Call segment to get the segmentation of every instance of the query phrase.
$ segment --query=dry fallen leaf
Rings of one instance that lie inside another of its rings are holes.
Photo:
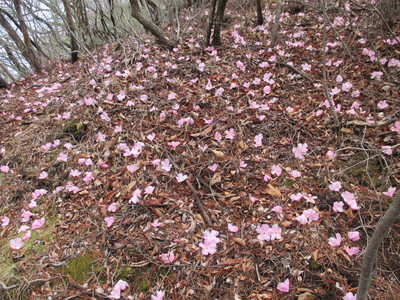
[[[280,198],[281,197],[281,193],[279,189],[275,187],[270,184],[268,184],[266,188],[263,191],[263,192],[268,194],[274,197]]]

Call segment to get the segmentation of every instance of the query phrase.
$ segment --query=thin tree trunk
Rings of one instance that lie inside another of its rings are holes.
[[[263,9],[262,5],[261,0],[256,0],[257,17],[257,23],[258,25],[262,25],[264,23],[263,16],[262,7]]]
[[[275,47],[277,41],[279,30],[280,25],[279,21],[281,16],[283,4],[282,5],[282,0],[277,0],[277,9],[275,17],[275,22],[272,30],[272,34],[270,47],[272,48]]]
[[[8,83],[4,80],[2,76],[0,76],[0,88],[5,88],[6,90],[9,86]]]
[[[223,22],[226,5],[228,0],[219,0],[218,5],[217,11],[216,12],[216,16],[214,26],[213,38],[212,43],[213,46],[217,46],[221,45],[221,29]]]
[[[20,62],[14,54],[9,46],[2,40],[0,40],[0,44],[3,46],[6,53],[9,59],[9,60],[15,68],[19,73],[21,75],[24,77],[26,77],[29,73],[28,69],[20,63]]]
[[[28,62],[32,68],[35,72],[39,72],[41,71],[41,67],[37,60],[35,59],[35,55],[31,55],[31,53],[32,49],[28,50],[25,44],[21,39],[18,34],[14,29],[9,23],[0,10],[0,24],[7,32],[16,45],[21,54]]]
[[[400,215],[400,189],[396,195],[393,201],[390,205],[384,216],[378,224],[368,244],[364,256],[363,261],[362,272],[361,270],[359,285],[357,291],[357,300],[366,300],[367,298],[368,290],[371,282],[373,265],[375,261],[381,244],[385,236],[391,227],[393,225]]]
[[[113,25],[113,32],[115,37],[117,37],[117,28],[116,21],[114,15],[114,0],[108,0],[109,5],[110,9],[110,18]]]
[[[337,114],[335,106],[330,94],[329,93],[327,83],[327,70],[326,65],[327,59],[326,61],[327,45],[327,19],[325,5],[325,0],[322,0],[322,10],[324,19],[323,34],[323,48],[322,57],[323,79],[323,86],[326,98],[327,98],[330,105],[333,116],[334,121],[337,127],[340,123]]]
[[[16,79],[12,73],[8,70],[7,66],[6,66],[2,63],[0,61],[0,67],[3,72],[8,76],[10,80],[14,82],[15,80],[16,82]]]
[[[31,44],[31,40],[29,36],[28,29],[26,25],[22,15],[21,4],[21,0],[14,0],[14,6],[16,10],[17,18],[18,19],[20,28],[23,36],[25,47],[24,51],[26,52],[27,57],[29,57],[29,62],[34,70],[34,71],[38,73],[41,72],[42,67],[40,62],[37,56],[33,50]]]
[[[162,30],[151,21],[147,19],[140,13],[140,9],[137,0],[130,0],[131,10],[131,14],[145,29],[151,33],[157,38],[160,43],[169,49],[171,49],[175,46],[175,42],[174,42],[167,37]]]
[[[205,43],[206,45],[210,45],[211,34],[214,22],[215,13],[216,7],[216,0],[211,0],[211,1],[208,20],[206,28],[205,39]]]
[[[82,0],[74,0],[74,4],[73,7],[76,19],[76,24],[79,30],[80,30],[79,35],[83,41],[84,45],[90,49],[92,49],[94,43],[92,33],[90,29],[89,28],[89,24],[85,2]]]
[[[70,33],[71,45],[71,61],[72,63],[76,62],[79,58],[79,54],[78,45],[77,39],[75,26],[70,5],[69,0],[62,0],[65,9],[66,15],[67,24],[69,28]]]

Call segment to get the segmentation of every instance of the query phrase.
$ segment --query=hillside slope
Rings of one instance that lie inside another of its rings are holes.
[[[324,91],[322,71],[322,20],[311,9],[295,14],[283,13],[279,47],[268,49],[269,30],[275,16],[266,10],[267,25],[255,27],[247,13],[233,2],[228,7],[228,21],[223,32],[224,46],[203,48],[200,44],[205,17],[193,18],[194,11],[185,11],[181,22],[182,42],[170,53],[145,36],[139,45],[134,38],[99,49],[94,55],[75,64],[55,63],[45,72],[17,82],[0,97],[0,197],[2,226],[0,233],[0,298],[70,299],[111,298],[146,299],[162,290],[166,299],[295,299],[308,293],[319,299],[341,299],[347,293],[355,293],[364,249],[374,227],[391,200],[400,180],[399,143],[400,129],[399,106],[399,44],[392,36],[370,40],[372,34],[365,24],[369,19],[359,11],[348,13],[332,10],[329,15],[335,30],[328,30],[327,83],[341,126],[335,125]],[[396,224],[383,245],[371,292],[372,299],[395,299],[400,292],[399,253],[400,227]]]

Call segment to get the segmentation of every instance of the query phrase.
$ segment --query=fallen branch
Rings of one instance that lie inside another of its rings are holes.
[[[299,70],[295,67],[287,63],[280,61],[269,61],[267,62],[272,63],[285,66],[289,68],[295,72],[301,75],[301,76],[314,83],[315,81],[313,79],[303,72]]]
[[[396,120],[395,118],[391,118],[389,119],[384,119],[380,121],[369,123],[368,122],[355,120],[347,122],[346,125],[367,126],[365,127],[381,127],[389,125],[395,122]]]
[[[69,281],[69,282],[71,285],[72,286],[80,291],[84,294],[88,296],[93,297],[97,299],[99,298],[102,299],[113,299],[111,298],[105,294],[96,292],[97,291],[91,291],[87,290],[73,281],[72,279],[68,277]]]
[[[398,191],[396,196],[381,220],[378,224],[368,244],[364,256],[363,261],[362,272],[361,270],[359,285],[357,291],[357,300],[366,300],[369,287],[371,282],[373,265],[375,261],[381,244],[385,236],[391,227],[397,219],[400,213],[400,191]]]
[[[14,284],[15,285],[8,286],[4,283],[1,281],[0,282],[0,287],[4,290],[10,290],[14,289],[18,287],[18,285]]]
[[[206,222],[208,226],[213,226],[213,224],[210,219],[207,213],[202,204],[201,200],[198,195],[196,190],[191,183],[187,180],[185,180],[185,181],[187,185],[190,189],[195,199],[195,202],[197,206],[200,211],[202,216]],[[180,169],[178,165],[168,156],[168,158],[172,163],[177,170],[179,170]]]

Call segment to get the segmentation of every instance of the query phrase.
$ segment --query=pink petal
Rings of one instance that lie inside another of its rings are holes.
[[[114,221],[114,217],[107,217],[103,220],[106,222],[106,225],[108,228],[112,226],[115,220]]]
[[[354,247],[348,248],[350,247],[345,247],[345,250],[350,256],[355,255],[359,253],[359,247]]]
[[[45,218],[41,218],[42,219],[35,220],[32,224],[32,228],[31,226],[32,230],[33,230],[37,229],[43,226],[45,222]]]
[[[10,246],[12,249],[17,250],[21,249],[23,247],[23,243],[22,238],[14,238],[16,239],[11,239],[10,242]]]
[[[237,233],[239,229],[238,226],[228,223],[228,229],[229,231],[235,233],[236,231]]]
[[[287,278],[285,281],[278,284],[277,287],[278,290],[285,293],[289,292],[290,286],[289,278],[288,280]]]

